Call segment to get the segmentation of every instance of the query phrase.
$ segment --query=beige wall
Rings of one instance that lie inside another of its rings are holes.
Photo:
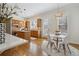
[[[48,11],[50,12],[43,13],[30,18],[30,20],[35,21],[36,21],[36,17],[40,17],[42,20],[42,24],[43,24],[42,28],[43,32],[42,32],[44,36],[45,34],[44,35],[45,32],[44,27],[44,23],[47,19],[48,21],[48,25],[50,32],[54,32],[56,29],[56,25],[57,27],[56,22],[57,24],[55,17],[54,16],[54,12],[52,11]]]
[[[71,4],[67,6],[66,6],[60,9],[64,10],[63,11],[65,16],[67,16],[67,20],[68,30],[67,29],[68,33],[68,40],[73,43],[79,44],[79,4]],[[56,25],[57,22],[54,16],[56,11],[57,10],[53,10],[51,11],[37,15],[36,16],[38,16],[42,19],[42,20],[44,23],[47,18],[48,20],[49,26],[48,26],[50,30],[50,32],[54,32],[56,29],[57,23]],[[35,19],[35,17],[34,19],[35,15],[34,17],[29,18],[33,20]],[[43,31],[44,32],[44,29],[43,27]],[[43,33],[43,35],[45,34]]]
[[[68,29],[69,41],[73,43],[79,44],[79,4],[75,4],[71,5],[68,9],[67,7],[68,11],[67,9],[66,12],[68,15]]]

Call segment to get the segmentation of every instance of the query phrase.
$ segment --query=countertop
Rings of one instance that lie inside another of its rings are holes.
[[[19,38],[15,36],[5,33],[5,42],[6,43],[0,44],[0,52],[2,52],[6,50],[17,46],[25,43],[28,43],[28,40],[25,40],[21,38]]]
[[[19,31],[19,30],[16,32],[31,32],[29,31],[23,31],[25,30]]]

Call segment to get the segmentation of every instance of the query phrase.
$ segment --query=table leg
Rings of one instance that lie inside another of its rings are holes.
[[[66,55],[66,48],[64,43],[63,45],[64,55]]]

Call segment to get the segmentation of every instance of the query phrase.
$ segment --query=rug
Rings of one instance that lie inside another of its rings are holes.
[[[56,49],[52,48],[52,50],[50,50],[50,46],[47,47],[48,40],[47,42],[46,40],[44,41],[43,42],[41,47],[43,50],[45,54],[46,52],[45,56],[47,54],[49,56],[79,56],[79,50],[69,45],[69,46],[71,53],[71,55],[69,51],[66,52],[66,55],[64,55],[64,52],[61,48],[61,51],[59,53]]]

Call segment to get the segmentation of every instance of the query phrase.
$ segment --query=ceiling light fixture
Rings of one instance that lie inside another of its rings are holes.
[[[57,13],[56,11],[55,17],[61,17],[65,14],[64,13],[61,9],[59,4],[57,4]]]

